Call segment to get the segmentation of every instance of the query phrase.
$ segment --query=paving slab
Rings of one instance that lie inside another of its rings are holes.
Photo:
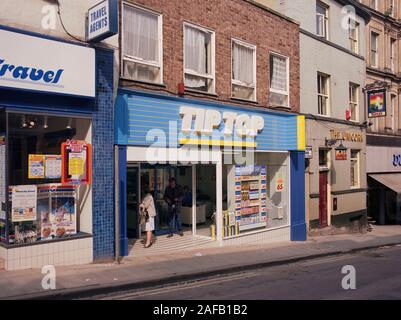
[[[277,265],[326,256],[384,246],[401,244],[401,226],[377,227],[371,233],[363,234],[348,234],[314,237],[305,242],[286,242],[263,245],[207,248],[150,256],[140,258],[131,257],[122,260],[121,264],[111,263],[63,267],[56,267],[56,290],[47,291],[42,289],[41,284],[43,276],[40,269],[34,269],[19,271],[0,271],[0,299],[53,298],[70,298],[76,295],[87,295],[129,288],[141,288],[218,274],[233,272],[272,265]]]

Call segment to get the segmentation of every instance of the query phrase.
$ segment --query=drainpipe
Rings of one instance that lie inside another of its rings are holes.
[[[114,152],[114,163],[115,171],[114,175],[115,191],[115,242],[115,259],[114,259],[116,263],[120,264],[120,240],[119,242],[120,234],[119,229],[120,224],[119,215],[120,211],[119,194],[119,148],[116,144]]]

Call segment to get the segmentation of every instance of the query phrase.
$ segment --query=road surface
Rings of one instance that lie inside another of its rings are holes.
[[[154,300],[190,300],[194,299],[207,300],[229,300],[233,299],[242,300],[311,299],[401,299],[401,246],[388,248],[387,247],[356,253],[305,261],[292,264],[266,268],[245,272],[213,277],[185,283],[174,284],[161,287],[132,291],[111,293],[106,295],[92,297],[89,299]],[[342,278],[347,275],[342,274],[342,268],[347,265],[354,266],[356,273],[355,282],[356,290],[344,290],[342,286]]]

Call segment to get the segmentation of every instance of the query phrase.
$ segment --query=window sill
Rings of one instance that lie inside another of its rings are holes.
[[[229,98],[234,101],[244,102],[249,103],[258,104],[258,101],[256,100],[251,100],[234,97]]]
[[[158,87],[165,88],[168,86],[164,83],[159,83],[144,81],[138,80],[122,77],[119,79],[126,81],[127,81],[138,84],[145,85],[155,86]]]
[[[202,91],[194,89],[185,89],[185,92],[184,93],[194,94],[205,95],[214,97],[218,97],[218,94],[215,93]]]
[[[81,232],[80,232],[75,235],[67,236],[60,238],[51,239],[47,240],[41,240],[30,243],[12,244],[8,243],[0,242],[0,246],[5,247],[3,248],[10,249],[24,247],[38,245],[52,244],[52,243],[65,241],[81,239],[88,238],[92,238],[92,235],[87,233]]]

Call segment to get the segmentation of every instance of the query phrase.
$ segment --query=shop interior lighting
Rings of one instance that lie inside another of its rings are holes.
[[[46,129],[48,128],[48,118],[46,115],[44,118],[44,123],[43,128]]]
[[[69,129],[73,128],[72,127],[72,120],[73,119],[69,118],[66,128]]]

